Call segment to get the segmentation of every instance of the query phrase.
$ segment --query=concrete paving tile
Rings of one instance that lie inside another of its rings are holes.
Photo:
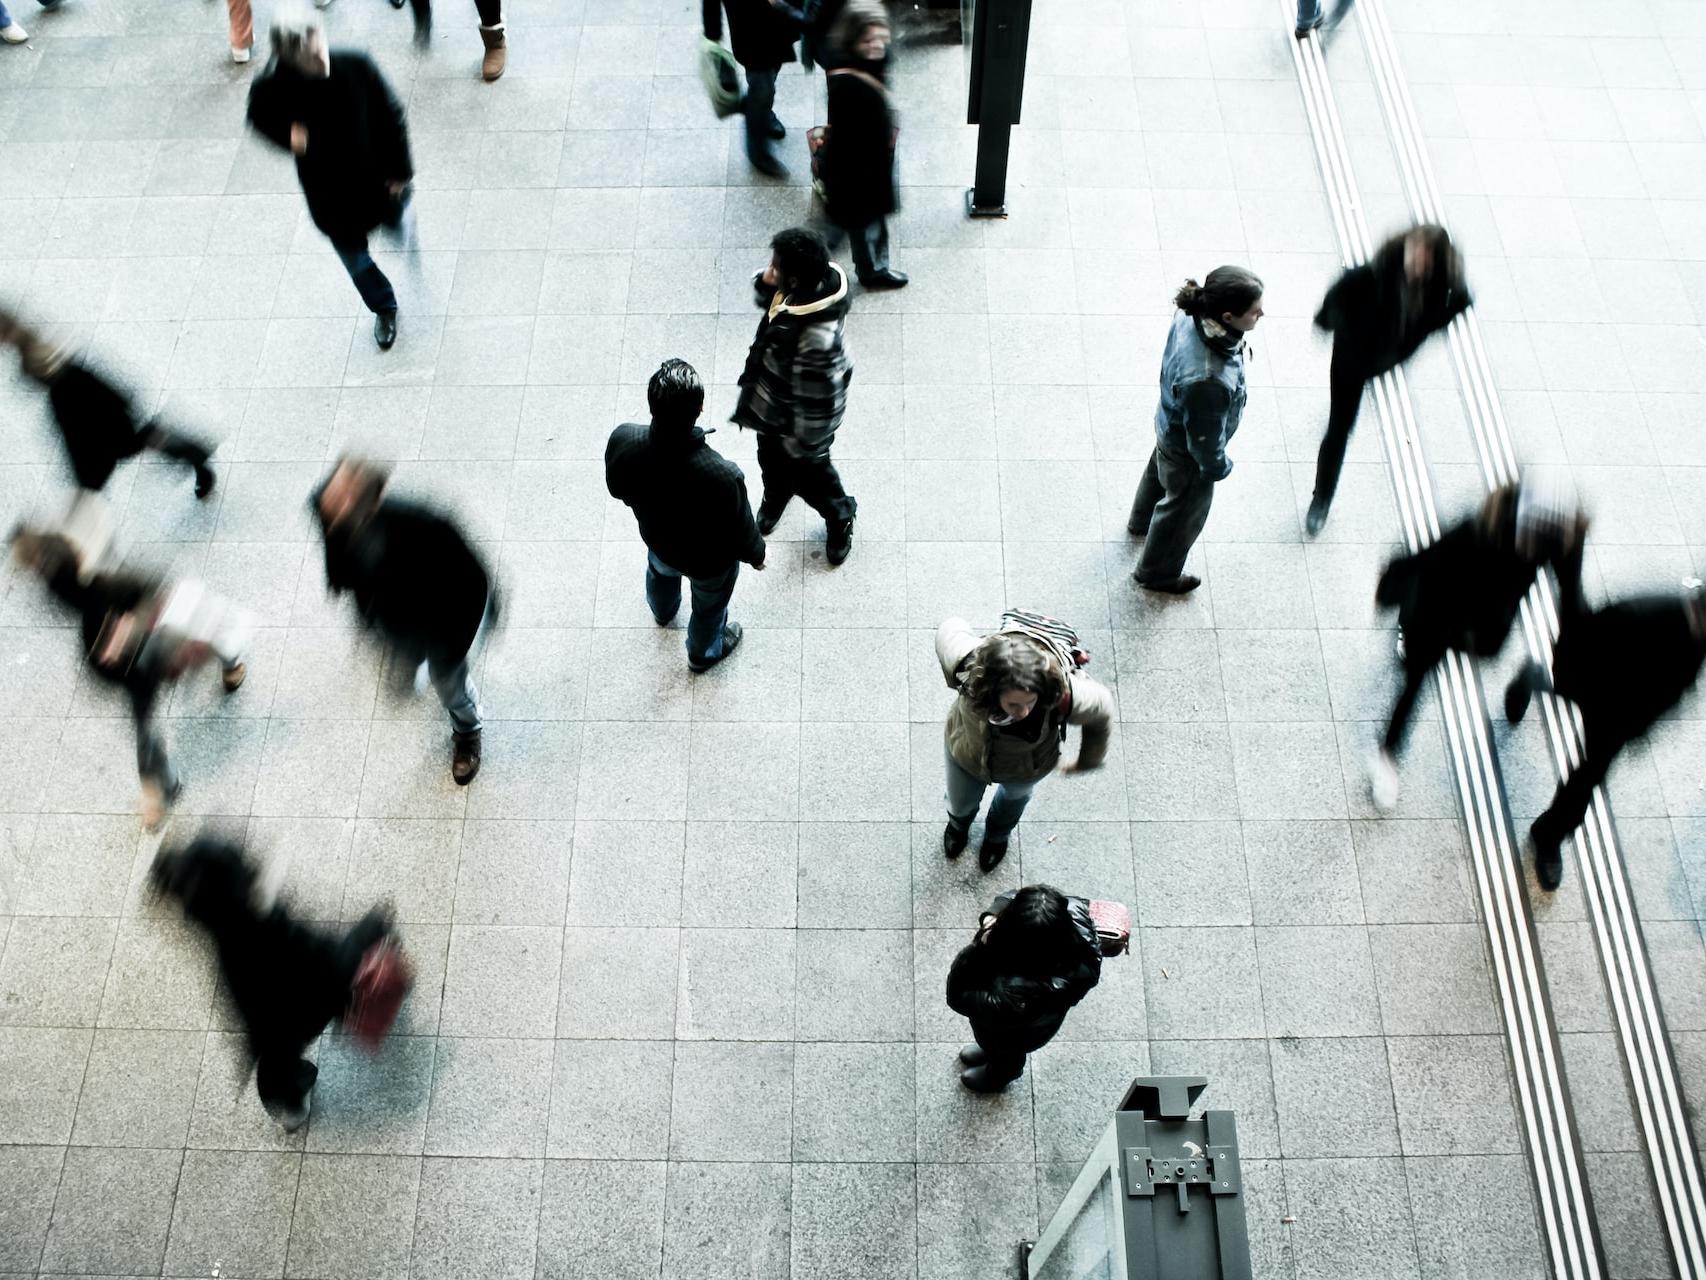
[[[680,931],[672,929],[570,927],[564,931],[563,975],[557,1019],[557,1034],[582,1038],[623,1038],[671,1039],[676,1023]]]
[[[1400,1155],[1399,1130],[1395,1118],[1392,1081],[1385,1042],[1378,1037],[1361,1038],[1284,1038],[1272,1042],[1271,1054],[1281,1149],[1286,1158]]]
[[[649,1280],[657,1275],[662,1254],[667,1167],[663,1163],[613,1161],[549,1160],[544,1167],[536,1275],[554,1280],[588,1280],[595,1275],[616,1280]]]
[[[917,1264],[917,1193],[915,1168],[908,1164],[796,1163],[793,1168],[790,1214],[791,1272],[797,1274],[832,1275],[877,1279],[911,1272]]]
[[[56,1270],[114,1274],[134,1268],[157,1271],[165,1257],[175,1193],[186,1156],[181,1150],[135,1150],[78,1147],[67,1150],[41,1264]]]
[[[424,1149],[428,1156],[540,1157],[545,1151],[545,1127],[551,1096],[552,1042],[548,1039],[446,1038],[438,1039]]]
[[[669,1165],[665,1214],[662,1275],[668,1280],[681,1280],[711,1274],[739,1275],[749,1280],[777,1280],[789,1274],[791,1226],[791,1172],[787,1164],[673,1162]]]
[[[534,1270],[541,1199],[542,1161],[465,1158],[423,1159],[410,1272],[441,1280],[474,1269],[503,1280],[525,1280]]]
[[[1291,1236],[1299,1274],[1311,1274],[1320,1266],[1359,1280],[1383,1280],[1420,1275],[1404,1162],[1391,1156],[1326,1160],[1285,1160],[1284,1173],[1288,1208],[1297,1221]],[[1347,1171],[1356,1174],[1362,1194],[1351,1198],[1339,1195],[1340,1180]]]
[[[370,1276],[393,1280],[406,1275],[413,1234],[420,1175],[420,1160],[398,1156],[327,1155],[304,1158],[291,1228],[285,1275],[349,1278]]]
[[[793,1038],[796,1020],[794,982],[797,936],[793,931],[773,929],[689,929],[682,932],[681,972],[676,1019],[677,1039],[787,1040]]]
[[[33,1270],[39,1261],[51,1219],[66,1152],[61,1148],[46,1146],[8,1146],[0,1151],[0,1165],[9,1192],[0,1207],[0,1265]]]
[[[1381,1032],[1381,1007],[1376,994],[1376,977],[1370,954],[1370,935],[1375,931],[1353,926],[1256,927],[1256,951],[1260,961],[1261,990],[1268,1036],[1370,1036]]]
[[[165,1255],[165,1268],[180,1273],[211,1271],[215,1265],[258,1275],[282,1275],[286,1258],[292,1211],[303,1157],[296,1153],[188,1151],[183,1157]]]

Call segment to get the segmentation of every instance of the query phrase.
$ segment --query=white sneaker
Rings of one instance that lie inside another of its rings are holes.
[[[0,41],[11,44],[20,44],[28,41],[28,32],[15,21],[0,29]]]
[[[314,0],[315,8],[326,9],[332,2],[332,0]]]
[[[1383,813],[1390,813],[1396,808],[1400,788],[1398,772],[1395,761],[1384,749],[1379,749],[1372,758],[1369,767],[1371,795],[1376,808]]]
[[[232,48],[232,61],[236,64],[246,64],[250,62],[252,58],[252,46],[238,48],[236,47]]]

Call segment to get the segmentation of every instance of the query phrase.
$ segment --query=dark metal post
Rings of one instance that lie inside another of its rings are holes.
[[[968,215],[976,217],[1004,217],[1007,168],[1012,125],[1019,124],[1032,0],[976,0],[973,18],[968,123],[979,125],[975,186],[967,192]]]

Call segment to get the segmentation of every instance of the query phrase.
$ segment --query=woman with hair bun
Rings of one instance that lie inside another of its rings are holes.
[[[1069,669],[1055,648],[1023,629],[1002,630],[982,637],[959,617],[944,621],[936,636],[936,651],[947,683],[958,692],[945,724],[947,824],[943,836],[943,855],[952,860],[963,852],[986,788],[996,786],[978,856],[981,870],[990,871],[1005,857],[1010,839],[1036,784],[1058,767],[1063,774],[1097,768],[1106,754],[1114,705],[1112,692],[1095,680]],[[1067,724],[1083,726],[1082,744],[1076,761],[1062,761]]]
[[[1173,299],[1177,309],[1163,355],[1158,406],[1155,415],[1156,443],[1139,485],[1128,523],[1129,533],[1146,539],[1134,577],[1141,587],[1160,592],[1184,595],[1200,585],[1200,578],[1184,573],[1185,561],[1207,520],[1215,485],[1233,470],[1225,449],[1237,429],[1246,400],[1244,337],[1262,318],[1263,282],[1245,267],[1221,266],[1210,272],[1203,284],[1188,279]]]

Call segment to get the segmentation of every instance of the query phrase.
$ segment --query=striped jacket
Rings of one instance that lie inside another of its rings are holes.
[[[849,303],[847,277],[838,265],[830,263],[834,287],[823,298],[795,303],[778,288],[766,301],[763,286],[755,280],[764,312],[739,381],[740,395],[730,420],[742,427],[791,438],[790,452],[812,457],[827,455],[844,415],[853,366],[846,347],[844,331]]]

